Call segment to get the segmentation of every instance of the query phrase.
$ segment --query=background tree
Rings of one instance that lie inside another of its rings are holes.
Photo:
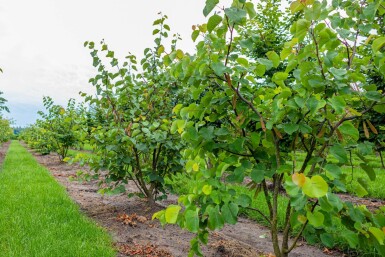
[[[37,122],[22,132],[21,138],[27,142],[31,147],[36,149],[43,154],[48,154],[55,151],[58,155],[61,161],[66,157],[70,148],[74,147],[78,144],[80,139],[79,137],[81,132],[77,124],[79,121],[83,120],[84,108],[81,106],[77,106],[74,100],[70,99],[67,104],[66,109],[59,105],[55,105],[51,97],[43,97],[43,103],[45,108],[45,112],[41,111],[37,113],[42,117],[36,121]]]
[[[162,43],[164,38],[167,38],[170,28],[165,22],[167,16],[161,16],[154,24],[155,46],[144,50],[145,57],[140,62],[141,66],[137,68],[138,64],[135,56],[128,54],[126,62],[120,65],[115,55],[104,42],[101,42],[101,51],[106,53],[105,57],[101,57],[93,42],[86,42],[86,46],[90,48],[94,66],[98,69],[98,74],[90,80],[97,92],[96,96],[84,95],[85,99],[95,110],[90,142],[94,148],[95,157],[89,160],[90,166],[97,172],[102,169],[108,171],[106,182],[117,192],[124,191],[124,182],[133,181],[139,190],[139,195],[146,197],[151,205],[160,197],[164,197],[165,189],[164,177],[181,170],[180,152],[182,145],[178,136],[169,132],[173,115],[172,110],[175,104],[180,98],[177,81],[169,76],[166,70],[161,54],[165,51],[165,47]],[[183,52],[174,53],[174,58],[183,58]],[[104,60],[108,60],[111,65],[106,65]],[[174,45],[177,39],[173,39]]]

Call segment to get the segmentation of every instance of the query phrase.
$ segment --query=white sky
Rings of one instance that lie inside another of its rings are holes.
[[[16,125],[25,125],[33,123],[37,117],[36,111],[42,110],[42,96],[52,96],[56,104],[65,104],[70,97],[80,100],[79,91],[88,92],[93,92],[93,87],[87,83],[94,71],[88,49],[83,47],[83,43],[88,40],[98,42],[102,39],[106,40],[110,49],[115,50],[116,54],[123,57],[129,51],[140,57],[145,47],[153,47],[152,26],[153,21],[159,17],[158,12],[161,11],[169,17],[168,22],[173,33],[177,32],[182,35],[183,41],[178,45],[183,49],[191,52],[194,46],[190,38],[192,25],[204,23],[206,19],[202,13],[205,0],[112,0],[108,1],[96,0],[0,0],[0,66],[4,72],[0,77],[0,88],[8,102],[11,113],[3,115],[16,120]],[[221,1],[221,6],[231,1]]]

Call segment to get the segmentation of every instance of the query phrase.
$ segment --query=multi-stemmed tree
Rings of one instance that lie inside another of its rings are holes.
[[[153,33],[155,37],[155,47],[145,49],[144,57],[138,66],[135,56],[128,54],[126,63],[120,64],[114,54],[103,41],[101,45],[101,53],[106,52],[105,56],[101,57],[93,42],[85,42],[91,51],[94,66],[98,69],[98,74],[90,80],[96,90],[96,96],[84,95],[86,100],[95,110],[96,117],[90,137],[90,142],[94,147],[94,157],[89,160],[90,166],[97,172],[104,169],[109,170],[106,179],[113,188],[125,190],[123,184],[132,181],[136,184],[141,196],[146,197],[151,205],[165,193],[165,177],[181,170],[180,150],[182,145],[178,136],[171,133],[171,125],[173,117],[172,109],[181,98],[177,80],[170,77],[164,64],[167,60],[160,58],[166,50],[162,39],[167,38],[170,28],[165,22],[167,16],[162,16],[153,23],[156,27]],[[174,58],[183,59],[183,52],[179,51],[174,53]],[[175,46],[171,46],[171,51],[175,51]],[[110,61],[107,65],[105,60]],[[177,43],[175,38],[173,44]]]
[[[385,222],[383,210],[371,214],[364,206],[355,206],[338,198],[335,191],[345,191],[345,182],[341,172],[341,166],[348,163],[347,151],[352,149],[362,161],[361,166],[367,173],[370,179],[375,179],[375,173],[367,163],[365,155],[372,153],[371,144],[367,144],[357,128],[363,116],[372,111],[383,112],[385,101],[383,89],[372,83],[369,74],[374,71],[383,77],[385,73],[385,37],[381,28],[373,22],[377,15],[383,17],[385,9],[382,1],[335,0],[331,2],[311,0],[292,1],[287,21],[291,35],[282,35],[281,39],[288,37],[282,48],[272,48],[267,51],[250,51],[260,36],[255,29],[249,29],[261,13],[256,13],[251,2],[243,0],[235,0],[230,8],[217,9],[218,0],[207,0],[204,12],[206,16],[215,11],[209,18],[207,24],[197,27],[192,38],[197,41],[195,55],[182,57],[183,66],[176,64],[171,69],[196,101],[188,105],[180,105],[174,110],[179,119],[173,122],[182,138],[189,144],[183,155],[187,159],[185,170],[200,183],[188,194],[179,197],[179,205],[173,205],[153,216],[165,223],[175,223],[198,234],[192,242],[191,255],[200,253],[199,242],[207,243],[208,230],[221,229],[225,223],[236,224],[239,207],[247,207],[252,200],[246,195],[238,195],[227,185],[244,183],[245,177],[251,177],[250,190],[264,195],[269,211],[266,221],[269,225],[275,256],[288,256],[301,236],[318,237],[326,246],[332,246],[337,239],[343,240],[353,247],[374,247],[379,253],[384,254]],[[278,239],[278,197],[283,187],[289,200],[285,212],[282,241]],[[298,155],[305,153],[304,161],[298,161]],[[333,156],[338,162],[334,162],[327,156]],[[294,234],[294,238],[290,243],[289,238]]]

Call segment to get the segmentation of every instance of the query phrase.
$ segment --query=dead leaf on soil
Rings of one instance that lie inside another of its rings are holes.
[[[159,249],[157,245],[151,244],[147,243],[149,244],[144,245],[138,244],[123,244],[119,246],[119,252],[126,255],[130,256],[151,257],[172,257],[171,253],[163,249]]]
[[[137,213],[130,214],[132,215],[128,215],[125,213],[121,214],[118,214],[117,216],[117,220],[123,222],[123,224],[133,226],[131,227],[135,227],[138,224],[135,222],[144,223],[149,220],[146,217],[135,214]]]

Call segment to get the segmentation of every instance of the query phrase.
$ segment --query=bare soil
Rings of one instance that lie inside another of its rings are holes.
[[[176,226],[170,225],[162,228],[158,221],[151,221],[152,214],[168,204],[176,202],[176,196],[170,195],[167,201],[160,202],[157,206],[149,207],[146,201],[137,197],[128,198],[126,194],[111,196],[103,196],[97,193],[98,189],[97,181],[83,182],[71,181],[70,177],[76,177],[77,170],[83,170],[87,168],[60,162],[58,157],[54,155],[47,155],[43,156],[30,150],[40,164],[45,165],[55,178],[66,188],[68,193],[86,215],[94,220],[101,226],[108,230],[112,237],[119,252],[118,256],[150,256],[154,257],[187,256],[193,234],[183,230]],[[268,229],[250,220],[243,218],[239,218],[239,222],[233,226],[227,226],[222,230],[211,233],[209,244],[202,249],[204,256],[227,257],[251,257],[268,256],[273,257],[273,250]],[[304,256],[320,257],[333,255],[337,256],[342,254],[327,250],[323,250],[308,245],[304,242],[299,242],[297,246],[289,256],[296,257]],[[134,184],[127,184],[128,193],[137,191]]]
[[[10,142],[7,142],[3,143],[0,147],[0,168],[4,160],[10,144]]]

